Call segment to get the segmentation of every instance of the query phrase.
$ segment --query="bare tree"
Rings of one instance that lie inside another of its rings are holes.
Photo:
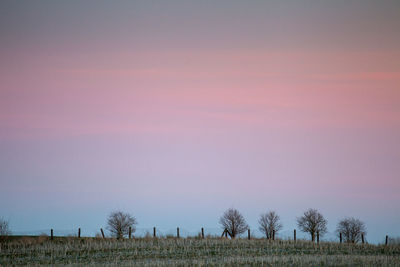
[[[231,208],[224,212],[223,216],[220,218],[219,222],[223,228],[224,229],[226,229],[230,237],[233,239],[238,235],[242,234],[243,233],[249,228],[244,218],[240,213],[238,210]]]
[[[113,236],[119,239],[124,237],[125,236],[129,233],[129,227],[131,227],[132,233],[136,230],[135,226],[137,223],[136,218],[129,214],[121,211],[115,211],[110,213],[107,220],[107,228],[111,233]]]
[[[5,220],[2,218],[0,218],[0,236],[6,236],[11,234],[11,232],[9,228],[9,222]]]
[[[311,237],[311,239],[314,243],[315,239],[315,235],[318,231],[320,236],[323,236],[327,231],[327,220],[323,217],[324,216],[315,209],[308,209],[308,210],[304,212],[303,216],[297,218],[297,222],[298,226],[303,232],[310,233]]]
[[[283,226],[280,221],[280,218],[275,211],[270,211],[268,212],[260,215],[259,224],[259,230],[264,233],[269,240],[273,237],[273,232],[277,233]]]
[[[345,242],[352,243],[356,243],[360,241],[361,240],[361,236],[362,234],[366,235],[366,228],[364,223],[360,220],[352,217],[348,217],[343,219],[338,223],[336,232],[339,236],[341,232],[342,234]]]

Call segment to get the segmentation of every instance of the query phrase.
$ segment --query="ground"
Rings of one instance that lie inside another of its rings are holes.
[[[342,244],[330,242],[322,242],[318,244],[314,244],[308,241],[286,241],[282,240],[270,241],[263,239],[255,239],[251,240],[243,239],[231,240],[223,238],[208,238],[204,239],[194,238],[154,238],[129,239],[122,240],[93,238],[57,237],[53,241],[45,236],[39,237],[13,237],[1,242],[0,259],[0,265],[92,265],[167,266],[302,266],[400,266],[400,246]]]

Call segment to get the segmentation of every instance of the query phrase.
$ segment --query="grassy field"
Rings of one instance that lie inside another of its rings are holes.
[[[317,245],[307,241],[271,241],[260,239],[248,240],[244,239],[232,240],[213,238],[201,239],[193,238],[181,239],[169,238],[157,239],[147,238],[131,240],[122,240],[87,238],[59,237],[52,241],[48,237],[42,236],[40,237],[14,237],[5,242],[1,242],[0,259],[0,265],[97,265],[163,266],[297,266],[400,266],[400,246],[353,245],[323,242]]]

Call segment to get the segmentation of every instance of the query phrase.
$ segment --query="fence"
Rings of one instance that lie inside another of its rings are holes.
[[[129,228],[127,238],[188,238],[192,237],[203,238],[226,238],[229,236],[226,230],[223,231],[219,228],[200,228],[196,231],[192,231],[181,227],[166,229],[154,227],[150,228]],[[46,229],[31,231],[21,231],[13,232],[12,235],[17,236],[39,236],[44,235],[49,236],[51,240],[55,237],[75,237],[79,238],[84,237],[94,237],[107,238],[112,237],[102,227],[97,230],[91,229],[85,232],[85,229],[78,228],[76,229],[62,230]],[[295,242],[298,240],[309,240],[310,238],[309,234],[301,233],[299,234],[295,228],[291,231],[282,231],[278,233],[273,232],[273,236],[269,239],[273,240],[290,240]],[[323,240],[318,232],[315,232],[315,242],[326,241],[344,243],[343,233],[337,235],[329,232],[327,237]],[[265,238],[265,235],[257,229],[249,229],[245,232],[238,236],[239,238],[256,239]],[[399,244],[400,240],[395,238],[391,238],[386,234],[384,241],[384,245],[395,244]],[[365,236],[362,233],[361,238],[361,244],[367,243]]]

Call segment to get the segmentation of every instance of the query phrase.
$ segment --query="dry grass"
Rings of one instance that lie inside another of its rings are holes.
[[[203,240],[198,238],[164,238],[160,239],[146,238],[131,240],[122,240],[91,238],[84,238],[80,239],[72,237],[56,238],[52,242],[47,236],[42,237],[18,238],[2,243],[0,253],[0,265],[100,265],[173,266],[241,266],[310,266],[400,266],[400,246],[353,245],[324,242],[318,245],[305,241],[276,241],[272,242],[261,239],[247,240],[243,239],[233,240],[214,238],[207,238]]]

